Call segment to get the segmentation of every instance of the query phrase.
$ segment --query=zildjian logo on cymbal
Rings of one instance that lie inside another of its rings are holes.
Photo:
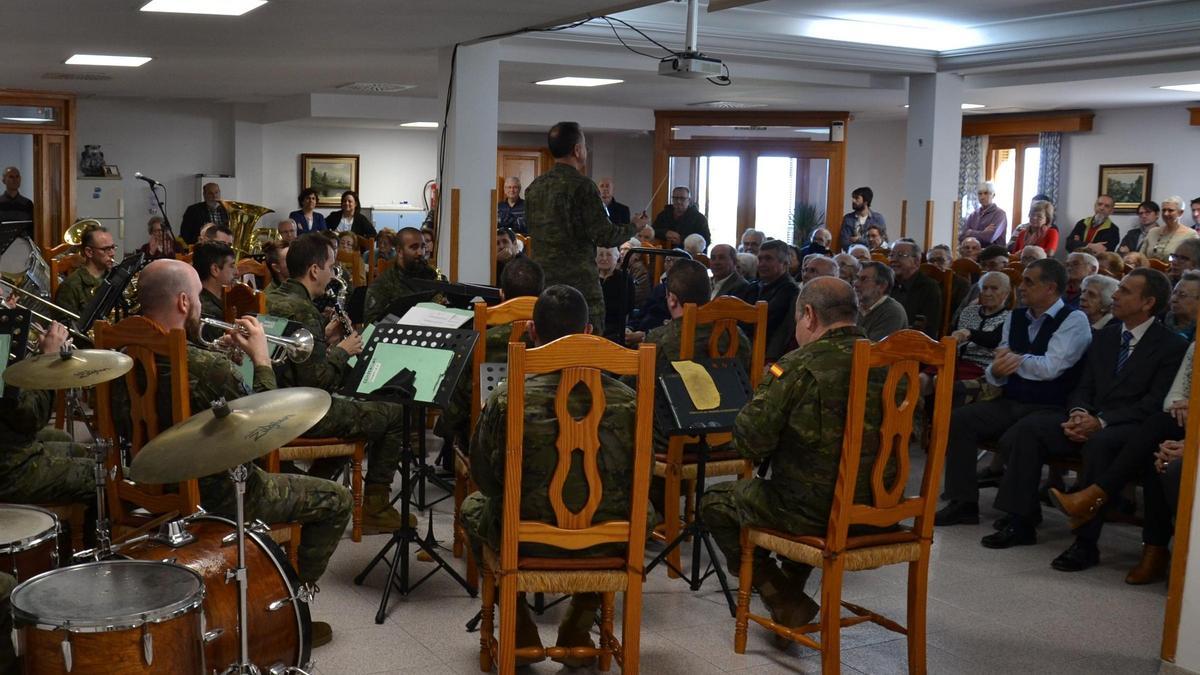
[[[111,368],[99,368],[97,369],[85,370],[79,371],[74,375],[78,379],[85,379],[90,376],[106,372]]]
[[[274,421],[260,426],[247,433],[246,438],[254,441],[258,441],[272,431],[277,429],[294,415],[289,414]]]

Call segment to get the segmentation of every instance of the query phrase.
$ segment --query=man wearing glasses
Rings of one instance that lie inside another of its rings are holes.
[[[920,272],[921,250],[914,242],[902,240],[895,243],[889,255],[890,266],[895,274],[895,282],[891,291],[891,296],[904,307],[911,328],[922,331],[934,339],[939,337],[942,313],[942,302],[940,285],[936,281]]]
[[[77,314],[82,314],[82,309],[87,306],[94,292],[108,272],[115,265],[115,253],[117,248],[110,233],[103,227],[97,227],[84,233],[80,252],[83,258],[83,264],[72,272],[59,286],[55,301],[59,306]]]
[[[1177,283],[1186,271],[1200,269],[1200,238],[1194,238],[1181,241],[1174,253],[1169,256],[1170,267],[1167,273],[1173,284]]]

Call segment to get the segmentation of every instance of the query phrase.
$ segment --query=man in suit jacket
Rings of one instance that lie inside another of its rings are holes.
[[[984,547],[1000,548],[1037,543],[1033,520],[1040,510],[1038,492],[1042,464],[1050,457],[1083,457],[1085,462],[1084,482],[1093,483],[1111,467],[1126,443],[1137,434],[1141,422],[1157,410],[1169,389],[1187,346],[1184,339],[1168,330],[1155,316],[1169,299],[1170,284],[1164,273],[1140,267],[1124,277],[1113,296],[1112,314],[1122,323],[1099,330],[1089,351],[1080,381],[1067,398],[1066,410],[1054,410],[1032,413],[1015,424],[1013,431],[1026,440],[1012,448],[995,502],[997,508],[1009,514],[1003,529],[982,539]],[[1052,566],[1063,571],[1080,571],[1098,563],[1099,518],[1091,523],[1077,530],[1078,538],[1066,551],[1053,561]]]
[[[603,177],[598,181],[597,185],[603,202],[608,212],[610,221],[616,224],[626,224],[631,222],[631,213],[629,207],[615,200],[614,191],[614,185],[611,177]]]
[[[196,244],[198,240],[203,225],[210,222],[218,226],[228,226],[229,221],[228,214],[221,200],[220,186],[216,183],[208,183],[203,186],[203,201],[190,205],[183,214],[180,230],[180,235],[188,244]]]
[[[753,285],[738,273],[737,268],[736,252],[733,247],[727,244],[719,244],[711,248],[710,263],[710,268],[712,272],[712,284],[710,299],[725,295],[736,297],[751,304],[757,300],[756,290]]]

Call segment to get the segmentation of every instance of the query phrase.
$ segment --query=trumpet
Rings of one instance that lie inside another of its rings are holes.
[[[20,294],[51,308],[55,311],[74,320],[79,320],[79,315],[43,298],[38,295],[25,290],[1,278],[0,283],[9,288],[11,292]],[[63,323],[72,339],[79,339],[89,344],[93,342],[92,336],[82,333],[62,320],[53,318],[30,307],[17,303],[17,307],[24,309],[32,316],[48,324],[57,320]],[[31,326],[40,333],[45,333],[48,326],[39,326],[35,324]],[[28,346],[32,352],[36,347],[36,340],[31,339]]]
[[[308,360],[313,350],[314,344],[314,338],[309,330],[301,328],[288,337],[281,337],[266,335],[266,341],[270,344],[282,348],[283,355],[271,361],[277,364],[289,361],[296,363],[302,363]],[[247,335],[247,331],[239,326],[207,317],[200,318],[202,325],[209,326],[225,331],[236,330],[243,335]],[[220,351],[224,349],[216,340],[206,340],[201,336],[201,341],[207,348]]]

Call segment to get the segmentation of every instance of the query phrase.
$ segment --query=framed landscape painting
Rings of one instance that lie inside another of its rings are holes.
[[[1153,164],[1122,164],[1120,165],[1100,165],[1098,194],[1107,194],[1112,197],[1115,207],[1113,212],[1125,214],[1136,213],[1138,204],[1149,199],[1151,194]]]
[[[358,193],[359,177],[359,155],[307,154],[301,154],[301,189],[314,188],[318,195],[318,207],[339,207],[342,193],[350,189]]]

